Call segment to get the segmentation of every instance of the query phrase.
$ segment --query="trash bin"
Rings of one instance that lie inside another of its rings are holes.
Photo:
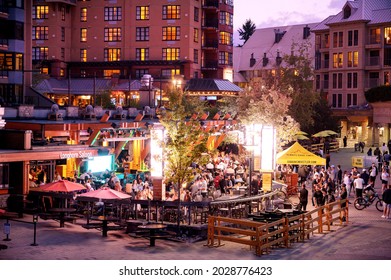
[[[360,149],[360,144],[359,143],[355,143],[354,146],[355,151],[359,151]]]

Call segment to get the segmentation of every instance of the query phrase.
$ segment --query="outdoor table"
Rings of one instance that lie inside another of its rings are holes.
[[[167,225],[163,224],[145,224],[147,225],[142,225],[138,226],[138,228],[147,230],[149,231],[149,235],[148,236],[150,240],[150,245],[151,247],[155,246],[155,240],[158,235],[156,234],[161,230],[167,228]]]
[[[51,207],[50,212],[57,213],[59,213],[60,217],[59,215],[60,223],[60,227],[64,227],[65,221],[65,214],[68,213],[68,214],[76,211],[76,209],[72,208],[52,208]]]
[[[107,237],[108,227],[108,223],[111,222],[118,221],[118,218],[114,217],[106,216],[99,216],[97,217],[91,217],[92,220],[97,220],[102,222],[102,235],[103,237]]]

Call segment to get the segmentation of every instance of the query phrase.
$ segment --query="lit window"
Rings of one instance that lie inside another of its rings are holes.
[[[49,68],[47,67],[42,67],[40,70],[42,75],[43,74],[48,75],[49,73]]]
[[[120,41],[122,40],[121,29],[122,28],[105,28],[104,31],[104,41],[108,42],[109,41]]]
[[[171,26],[169,27],[163,27],[163,36],[162,40],[165,41],[175,41],[180,40],[180,27]]]
[[[199,29],[198,28],[194,28],[194,42],[198,43],[199,41]]]
[[[117,48],[107,48],[109,49],[104,49],[104,61],[120,61],[121,59],[121,49]]]
[[[180,75],[180,69],[162,69],[162,77],[172,79],[170,78],[177,76],[175,75]]]
[[[33,26],[32,33],[32,39],[35,40],[48,40],[48,27],[46,26]]]
[[[120,70],[116,69],[112,69],[110,70],[104,70],[103,73],[104,77],[111,77],[115,75],[120,75]]]
[[[139,61],[144,61],[149,60],[149,49],[147,48],[137,48],[136,51],[136,60]]]
[[[33,47],[32,52],[32,60],[46,60],[48,57],[48,47]]]
[[[48,18],[49,6],[33,6],[32,11],[32,18],[35,19],[46,19]]]
[[[220,44],[227,45],[232,45],[232,34],[227,32],[222,31],[221,33],[220,31],[220,35],[219,40]]]
[[[81,28],[80,33],[80,41],[82,42],[86,42],[87,40],[87,28]]]
[[[163,19],[180,19],[180,6],[178,5],[164,5],[163,8]]]
[[[136,19],[139,20],[149,20],[149,6],[137,6],[136,9]]]
[[[390,45],[391,45],[391,27],[386,27],[384,30],[384,32],[385,44]]]
[[[163,52],[162,57],[163,55],[163,60],[167,61],[178,60],[179,60],[180,54],[180,49],[178,48],[163,48]]]
[[[80,21],[82,22],[86,22],[87,20],[87,8],[81,8],[80,13]]]
[[[61,68],[60,71],[60,76],[63,77],[65,76],[65,69]]]
[[[83,62],[87,62],[87,49],[81,49],[80,52],[80,61]]]
[[[232,65],[232,53],[226,52],[219,52],[219,64],[224,65]]]

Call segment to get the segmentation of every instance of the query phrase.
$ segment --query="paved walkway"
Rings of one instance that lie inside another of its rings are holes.
[[[350,221],[349,225],[327,234],[316,234],[309,240],[302,243],[295,243],[290,249],[273,249],[269,255],[258,257],[249,250],[248,246],[225,242],[225,246],[214,248],[205,247],[206,241],[201,241],[193,243],[186,243],[163,240],[156,240],[156,247],[149,247],[149,241],[141,238],[132,238],[120,231],[110,231],[107,238],[103,238],[101,232],[95,229],[86,230],[81,226],[84,221],[74,224],[66,223],[65,228],[60,228],[58,222],[50,220],[39,220],[37,234],[37,240],[38,246],[30,246],[33,241],[33,225],[11,221],[11,241],[4,241],[3,226],[4,220],[0,220],[0,243],[8,246],[7,250],[0,250],[0,260],[252,260],[260,259],[265,260],[357,260],[362,259],[391,260],[391,221],[380,218],[381,214],[373,205],[361,212],[350,206]],[[361,155],[351,149],[343,149],[338,153],[332,153],[331,164],[341,164],[343,170],[350,170],[350,156]],[[24,221],[33,221],[31,216],[25,215]]]

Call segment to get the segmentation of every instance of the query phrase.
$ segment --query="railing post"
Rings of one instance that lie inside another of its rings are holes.
[[[289,224],[288,219],[286,216],[284,219],[284,244],[287,249],[289,246]]]
[[[322,222],[323,216],[323,210],[324,206],[322,206],[318,208],[318,233],[323,233],[323,220]]]
[[[36,228],[38,219],[38,215],[34,214],[33,216],[34,232],[34,239],[32,244],[30,245],[33,246],[38,246],[38,244],[36,242]]]

